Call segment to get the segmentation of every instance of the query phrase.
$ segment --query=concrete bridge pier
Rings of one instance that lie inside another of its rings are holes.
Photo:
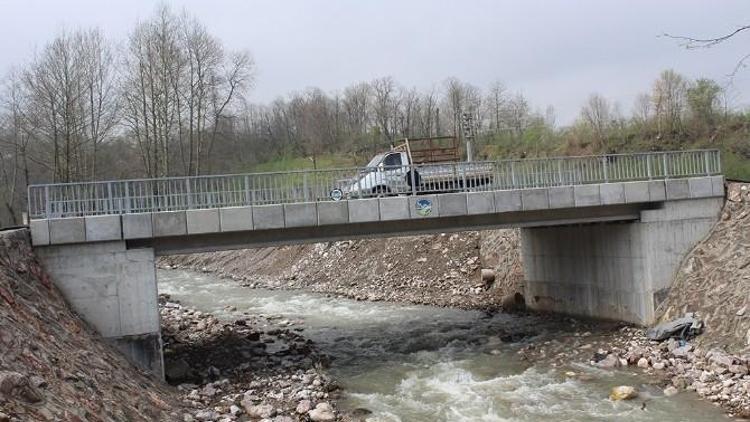
[[[164,377],[163,360],[157,297],[155,257],[153,248],[127,249],[125,240],[81,244],[71,244],[38,248],[36,252],[45,267],[68,302],[81,317],[95,328],[108,341],[125,355],[130,361],[160,378]]]
[[[528,307],[535,310],[624,321],[646,326],[655,322],[655,310],[665,298],[681,262],[694,246],[706,236],[720,217],[723,201],[723,197],[661,202],[660,209],[642,210],[638,221],[529,228],[522,229],[522,253],[525,276],[525,296]]]

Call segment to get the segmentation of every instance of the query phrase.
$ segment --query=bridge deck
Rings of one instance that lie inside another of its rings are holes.
[[[328,227],[436,219],[442,221],[401,227],[404,233],[490,226],[534,224],[535,218],[538,222],[633,218],[638,208],[623,206],[676,200],[723,196],[719,151],[714,150],[596,156],[449,164],[458,182],[440,186],[404,185],[386,197],[347,198],[337,201],[329,199],[328,190],[347,185],[340,176],[387,172],[392,169],[349,169],[289,172],[63,184],[36,185],[29,188],[32,236],[35,246],[102,241],[163,238],[223,233],[273,230],[282,239],[277,231],[310,227]],[[462,178],[481,167],[489,176],[480,184],[464,183]],[[545,210],[558,211],[521,216],[517,214]],[[429,166],[415,166],[417,172],[429,173]],[[566,209],[579,209],[577,214],[562,213]],[[397,223],[387,233],[398,233]],[[409,173],[405,166],[400,174]],[[324,237],[322,231],[313,237]]]

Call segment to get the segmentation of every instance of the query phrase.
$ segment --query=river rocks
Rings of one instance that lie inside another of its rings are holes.
[[[162,334],[165,346],[170,352],[164,356],[166,366],[187,364],[191,369],[188,384],[179,384],[178,389],[184,393],[184,398],[196,408],[189,416],[195,420],[231,421],[236,420],[256,420],[279,422],[306,420],[308,412],[315,409],[315,402],[335,396],[337,392],[337,385],[316,367],[323,366],[325,358],[315,351],[314,345],[294,330],[292,321],[273,316],[242,315],[240,325],[233,321],[219,320],[213,315],[196,311],[173,301],[166,295],[160,295],[159,300],[162,318]],[[329,411],[333,412],[332,404],[327,403]]]
[[[323,422],[334,421],[336,418],[332,408],[329,403],[322,402],[316,405],[315,409],[308,412],[310,419],[315,422]]]
[[[303,400],[298,403],[298,404],[296,408],[296,412],[300,414],[305,414],[309,412],[311,410],[312,404],[310,400]]]
[[[637,362],[637,366],[640,368],[649,368],[649,363],[648,359],[644,358],[640,358]]]
[[[614,354],[608,354],[608,355],[598,362],[597,361],[596,365],[603,368],[615,368],[620,366],[620,361],[619,357]]]
[[[202,410],[204,411],[200,411],[195,415],[194,419],[198,421],[214,421],[218,419],[219,419],[220,415],[216,412],[211,410]]]
[[[612,388],[612,389],[609,395],[609,398],[614,401],[625,400],[630,400],[638,397],[638,391],[634,387],[630,386],[619,386]]]
[[[670,397],[678,394],[679,390],[674,386],[670,386],[672,385],[668,386],[663,390],[663,394],[668,397]]]
[[[244,409],[248,417],[261,419],[265,418],[269,418],[273,417],[276,413],[275,408],[269,404],[249,405],[245,402],[243,402]]]

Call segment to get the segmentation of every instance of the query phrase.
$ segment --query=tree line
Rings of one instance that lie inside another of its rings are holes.
[[[716,141],[724,132],[746,127],[745,115],[728,107],[727,94],[717,82],[707,79],[691,80],[670,69],[661,73],[647,92],[638,96],[629,113],[600,94],[592,94],[582,106],[578,119],[571,125],[559,127],[553,107],[534,108],[522,93],[511,90],[499,81],[485,88],[451,77],[426,89],[408,88],[389,76],[356,83],[332,93],[314,87],[292,93],[265,104],[253,103],[248,94],[253,86],[256,66],[248,51],[231,51],[200,22],[188,13],[175,13],[163,5],[147,20],[137,23],[123,42],[108,40],[100,28],[61,32],[25,65],[18,66],[4,78],[0,95],[0,225],[18,224],[25,205],[26,186],[36,182],[68,182],[137,177],[156,177],[249,171],[257,164],[287,157],[308,157],[314,168],[325,155],[347,155],[361,161],[400,138],[461,134],[462,115],[472,115],[479,158],[516,157],[552,154],[611,152],[636,149],[669,149]],[[750,149],[738,142],[731,147],[750,158]]]

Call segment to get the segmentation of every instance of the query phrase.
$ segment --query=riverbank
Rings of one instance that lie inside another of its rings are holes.
[[[159,300],[167,381],[175,385],[182,394],[183,401],[194,409],[185,420],[211,421],[252,420],[262,419],[276,422],[349,420],[344,415],[337,416],[331,401],[337,396],[338,387],[325,372],[328,358],[318,353],[313,343],[298,333],[302,328],[294,321],[245,313],[230,320],[220,320],[214,315],[183,306],[166,295],[160,295]]]
[[[468,232],[383,239],[359,240],[217,252],[161,257],[158,262],[159,268],[181,268],[210,273],[240,281],[248,287],[274,289],[298,289],[360,300],[418,304],[466,309],[499,309],[508,296],[522,291],[523,272],[520,257],[520,238],[517,230],[508,229],[483,232]]]

